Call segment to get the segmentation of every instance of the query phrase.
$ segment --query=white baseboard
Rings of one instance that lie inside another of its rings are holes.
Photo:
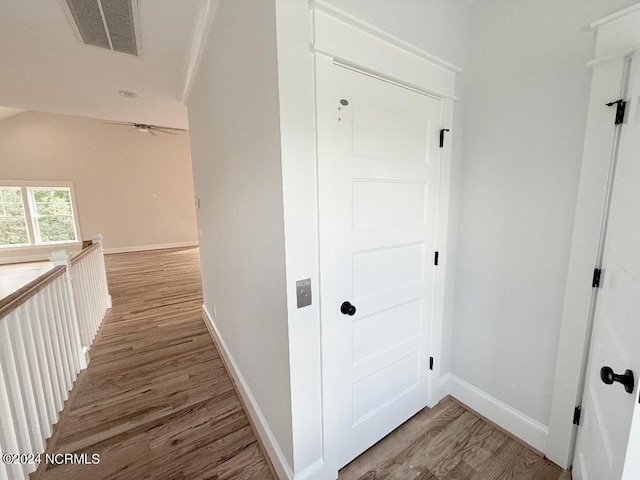
[[[182,242],[162,244],[145,245],[135,246],[120,247],[108,248],[104,248],[104,254],[125,253],[154,250],[187,247],[197,247],[200,243],[197,241],[189,241],[187,242]]]
[[[541,452],[545,450],[549,431],[548,427],[481,390],[456,376],[449,373],[440,378],[441,389],[446,389],[449,394],[493,422]]]
[[[448,372],[447,374],[440,376],[438,383],[439,389],[439,398],[442,399],[447,396],[451,394],[450,389],[451,380],[452,374]]]
[[[337,471],[334,476],[328,475],[326,465],[324,462],[323,458],[320,458],[314,462],[310,465],[294,475],[294,480],[317,480],[337,477]]]
[[[292,470],[287,461],[267,422],[248,385],[237,365],[226,344],[220,334],[206,307],[203,304],[203,314],[205,322],[214,341],[217,346],[220,353],[233,378],[239,394],[242,398],[259,436],[270,458],[272,464],[278,476],[282,480],[293,480],[294,476]]]
[[[66,244],[62,245],[25,247],[24,249],[12,249],[0,252],[0,265],[5,264],[23,263],[34,262],[49,261],[49,256],[55,251],[65,250],[72,255],[81,251],[81,244]]]

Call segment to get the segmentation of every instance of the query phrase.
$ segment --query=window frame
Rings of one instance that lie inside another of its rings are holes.
[[[0,188],[20,188],[29,240],[30,244],[0,245],[0,252],[29,249],[65,246],[75,246],[82,243],[82,236],[80,228],[75,191],[73,182],[67,181],[10,181],[0,180]],[[31,189],[55,189],[57,188],[64,188],[69,189],[70,195],[71,208],[76,239],[75,241],[64,241],[37,243],[39,238],[36,234],[36,224],[35,205],[32,205],[32,196],[29,191]]]
[[[0,188],[15,189],[19,190],[22,204],[22,209],[23,211],[27,237],[27,242],[23,243],[6,245],[0,245],[0,249],[13,248],[27,248],[33,245],[33,239],[30,232],[29,225],[29,214],[28,209],[26,205],[25,198],[25,191],[20,186],[14,185],[0,185]]]

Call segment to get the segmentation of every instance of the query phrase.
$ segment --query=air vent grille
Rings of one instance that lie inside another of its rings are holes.
[[[137,50],[134,21],[131,0],[101,0],[108,31],[111,41],[113,50],[133,55],[137,55]]]
[[[86,44],[137,56],[139,52],[136,34],[136,26],[132,0],[66,0],[66,4],[77,29],[81,41]]]

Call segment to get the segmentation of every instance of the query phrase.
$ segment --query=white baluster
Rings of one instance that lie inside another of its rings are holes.
[[[67,390],[71,390],[74,381],[76,377],[76,367],[77,359],[74,354],[75,349],[72,343],[70,335],[70,314],[65,307],[65,297],[66,293],[63,291],[64,279],[60,278],[51,284],[52,289],[52,293],[55,297],[55,302],[60,313],[61,329],[63,336],[65,350],[68,366],[68,383]]]
[[[84,262],[81,261],[78,265],[78,275],[80,286],[80,300],[83,305],[84,316],[81,320],[85,329],[84,345],[88,347],[92,346],[92,334],[90,326],[90,321],[91,315],[90,306],[88,298],[88,291],[89,285],[84,270]]]
[[[39,367],[44,399],[44,408],[46,412],[48,428],[46,436],[47,438],[52,435],[51,427],[57,420],[55,404],[55,399],[51,382],[51,370],[49,366],[44,339],[44,335],[38,304],[42,302],[42,295],[38,294],[33,297],[33,301],[28,302],[29,315],[32,320],[32,335]]]
[[[53,424],[58,420],[58,412],[62,409],[63,399],[59,385],[59,375],[58,371],[59,367],[57,361],[54,351],[54,339],[53,330],[50,324],[48,311],[46,303],[46,297],[43,292],[39,292],[38,299],[35,306],[37,310],[40,329],[44,346],[44,349],[47,361],[48,373],[47,377],[51,385],[52,393],[54,400],[53,407],[48,409],[53,419]]]
[[[24,453],[36,453],[44,450],[44,446],[41,433],[33,382],[27,359],[27,350],[28,346],[25,344],[23,330],[24,324],[27,320],[23,313],[22,308],[14,309],[15,318],[11,320],[9,332],[18,374],[19,385],[24,405],[25,417],[31,440],[31,449]]]
[[[72,382],[76,379],[79,368],[78,363],[79,359],[78,355],[76,342],[73,341],[73,334],[74,330],[72,326],[74,322],[72,318],[72,314],[68,307],[68,292],[66,282],[64,278],[60,278],[55,283],[58,294],[60,309],[63,315],[64,323],[65,340],[68,345],[68,356],[70,363],[70,370]]]
[[[19,453],[21,448],[18,438],[19,433],[16,424],[18,420],[14,415],[11,407],[11,403],[8,392],[9,391],[6,367],[0,360],[0,450],[4,453]],[[9,479],[26,478],[27,471],[26,465],[12,464],[5,464],[5,478]],[[7,319],[6,318],[0,321],[1,322]]]
[[[70,258],[66,251],[54,252],[49,259],[56,265],[63,265],[67,268],[64,277],[65,284],[63,301],[69,316],[68,321],[68,336],[73,358],[72,362],[74,369],[74,373],[73,377],[75,380],[75,374],[86,367],[86,359],[83,350],[83,345],[80,330],[80,321],[76,307],[74,289],[74,284],[72,274],[72,267],[70,262]]]
[[[34,297],[30,301],[20,307],[23,316],[21,326],[23,342],[24,342],[27,365],[33,391],[39,427],[40,437],[42,439],[49,437],[51,433],[45,400],[42,375],[36,350],[36,344],[33,332],[33,326],[35,320],[31,313],[30,305],[33,304]]]
[[[93,302],[93,291],[91,282],[92,278],[89,269],[89,256],[86,256],[81,263],[83,282],[85,286],[87,305],[87,309],[89,314],[87,320],[90,342],[92,345],[95,333],[94,329],[95,315],[95,308]]]
[[[84,320],[86,318],[85,307],[82,301],[82,287],[79,276],[79,268],[77,264],[72,266],[72,280],[74,296],[74,302],[76,309],[76,315],[78,328],[80,337],[80,341],[82,349],[89,346],[86,342],[87,335],[86,332],[86,326]]]
[[[69,331],[72,347],[72,356],[76,377],[79,372],[86,367],[86,363],[84,359],[79,331],[78,318],[75,308],[75,304],[73,296],[73,286],[72,279],[70,278],[64,280],[66,281],[60,284],[63,291],[64,307],[69,319]]]
[[[66,385],[66,376],[64,368],[64,364],[60,339],[56,317],[51,297],[49,291],[43,289],[43,295],[45,299],[44,304],[46,313],[45,317],[45,321],[49,329],[50,337],[50,346],[52,350],[54,359],[56,372],[55,385],[61,398],[61,402],[57,409],[58,411],[62,411],[62,406],[67,394]]]
[[[103,237],[101,234],[97,234],[92,237],[93,243],[97,243],[100,245],[98,249],[99,261],[99,272],[100,284],[102,288],[101,296],[104,296],[106,303],[106,309],[112,308],[112,300],[108,289],[108,285],[106,271],[106,267],[104,257],[104,248]]]
[[[97,263],[99,250],[95,250],[91,256],[91,265],[92,277],[96,285],[93,291],[94,304],[95,306],[94,335],[96,335],[100,326],[104,311],[103,304],[103,294],[99,280],[99,269]]]
[[[87,337],[88,345],[91,346],[93,342],[93,332],[92,323],[93,311],[91,303],[91,299],[90,278],[87,274],[87,268],[85,258],[80,264],[80,273],[82,281],[83,289],[83,302],[85,303],[85,307],[87,315],[84,321],[87,328]]]
[[[0,362],[3,366],[3,370],[5,385],[8,395],[11,414],[8,418],[12,419],[17,436],[19,450],[14,453],[30,453],[34,451],[30,432],[28,427],[27,416],[24,401],[20,387],[19,370],[15,360],[15,355],[10,333],[14,326],[16,318],[12,313],[5,317],[0,322]]]
[[[45,294],[49,295],[52,308],[53,316],[52,320],[55,325],[57,333],[57,341],[59,349],[63,375],[63,387],[64,385],[63,396],[66,400],[66,395],[71,387],[71,383],[70,362],[68,356],[68,346],[65,341],[64,322],[60,308],[58,295],[55,288],[48,288],[44,290]]]

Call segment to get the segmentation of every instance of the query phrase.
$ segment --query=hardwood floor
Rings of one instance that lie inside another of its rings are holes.
[[[202,295],[197,249],[190,248],[112,255],[106,257],[109,286],[114,303],[90,351],[91,363],[80,375],[47,448],[47,453],[83,453],[99,455],[99,465],[42,465],[33,476],[38,480],[107,479],[269,479],[273,478],[245,413],[201,316]]]
[[[375,479],[414,480],[571,480],[570,474],[524,445],[516,441],[451,398],[447,398],[432,409],[423,410],[342,469],[338,480],[371,480]]]
[[[109,479],[273,479],[272,474],[229,377],[201,317],[202,294],[197,249],[167,250],[106,256],[110,291],[113,298],[113,305],[92,347],[89,367],[81,373],[46,449],[48,453],[82,453],[99,455],[99,464],[51,465],[43,463],[32,477],[38,480]],[[452,399],[446,399],[434,408],[423,410],[340,471],[339,480],[407,479],[429,480],[570,480],[570,474],[514,440]]]
[[[50,262],[29,262],[14,264],[0,265],[0,299],[4,298],[8,296],[44,273],[52,269],[54,265]]]

